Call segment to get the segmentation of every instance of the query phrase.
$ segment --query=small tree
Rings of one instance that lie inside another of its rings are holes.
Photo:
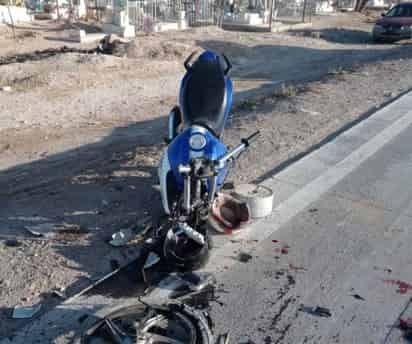
[[[369,0],[356,0],[355,7],[355,11],[360,12],[364,9],[368,1]]]

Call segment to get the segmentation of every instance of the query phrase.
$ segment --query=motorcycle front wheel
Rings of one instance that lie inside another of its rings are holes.
[[[202,245],[184,235],[182,236],[177,236],[171,228],[163,241],[163,255],[166,263],[172,267],[174,267],[182,271],[192,271],[197,270],[205,266],[209,259],[210,253],[212,246],[212,239],[206,227],[202,233],[205,237],[205,244]]]

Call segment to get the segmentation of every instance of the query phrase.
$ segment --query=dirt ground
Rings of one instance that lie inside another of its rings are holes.
[[[127,57],[76,53],[65,53],[38,60],[0,65],[0,86],[11,86],[12,92],[0,92],[0,337],[8,336],[25,322],[11,319],[11,308],[17,305],[31,305],[40,302],[47,308],[61,301],[51,291],[62,290],[69,296],[136,255],[137,247],[114,248],[105,243],[110,234],[133,223],[143,216],[150,215],[157,219],[161,212],[156,170],[164,144],[162,139],[166,134],[166,114],[177,101],[179,83],[183,72],[182,61],[192,51],[207,48],[224,52],[234,63],[233,75],[236,102],[225,137],[227,143],[233,145],[243,137],[259,128],[263,135],[258,145],[240,161],[231,177],[235,182],[261,180],[269,176],[276,165],[305,150],[345,124],[412,87],[412,49],[407,42],[389,45],[375,45],[370,43],[371,16],[340,14],[314,18],[314,28],[286,34],[249,33],[207,28],[137,37]],[[57,23],[42,22],[17,29],[19,41],[15,43],[9,28],[0,27],[0,57],[65,45],[80,47],[64,40],[64,32]],[[72,233],[63,233],[51,238],[33,237],[24,227],[42,223],[75,225],[82,230]]]

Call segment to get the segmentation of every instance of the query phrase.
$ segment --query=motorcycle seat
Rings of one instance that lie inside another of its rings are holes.
[[[193,65],[189,74],[183,97],[183,118],[186,123],[190,125],[200,125],[205,127],[211,131],[217,136],[221,136],[225,122],[225,112],[227,101],[227,93],[225,75],[222,67],[220,63],[216,61],[209,61],[199,60]]]

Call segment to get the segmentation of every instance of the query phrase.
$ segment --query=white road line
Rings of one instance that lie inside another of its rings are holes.
[[[387,144],[409,126],[412,124],[412,110],[404,115],[391,125],[378,134],[317,178],[296,192],[289,198],[285,201],[277,206],[269,217],[256,222],[242,232],[236,235],[235,239],[242,239],[247,240],[255,239],[259,242],[265,240],[313,202],[317,200],[339,182]],[[233,253],[233,249],[240,246],[235,243],[230,242],[218,248],[213,251],[209,262],[205,269],[207,271],[217,271],[224,267],[228,268],[237,262],[230,257]],[[312,159],[310,155],[304,159]],[[264,184],[270,187],[270,183]]]

